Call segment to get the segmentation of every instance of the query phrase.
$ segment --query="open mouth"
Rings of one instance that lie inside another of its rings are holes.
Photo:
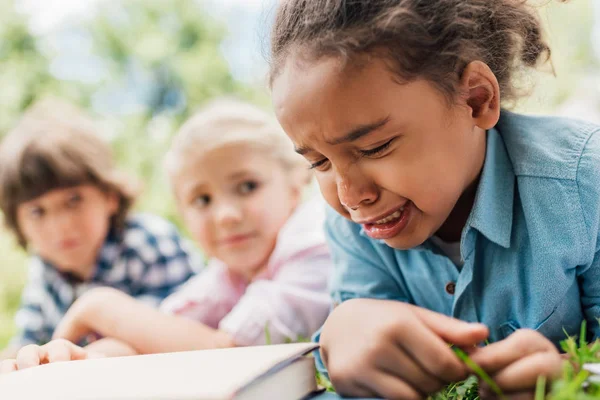
[[[412,203],[408,202],[405,205],[391,213],[371,223],[364,223],[363,227],[367,235],[373,239],[384,240],[392,238],[396,236],[405,228],[409,221],[410,214],[412,207]]]

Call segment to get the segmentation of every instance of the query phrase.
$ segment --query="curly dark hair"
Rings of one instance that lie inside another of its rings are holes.
[[[450,99],[454,99],[461,73],[471,61],[478,60],[487,64],[498,79],[503,101],[515,100],[521,95],[514,78],[517,71],[546,62],[550,59],[550,48],[544,39],[540,22],[534,8],[524,0],[283,0],[278,7],[271,35],[271,66],[270,83],[276,78],[291,51],[311,61],[328,56],[336,56],[346,60],[358,55],[383,56],[400,82],[408,82],[417,78],[424,78],[435,84],[440,91]]]

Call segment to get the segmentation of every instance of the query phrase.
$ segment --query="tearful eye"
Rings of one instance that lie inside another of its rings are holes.
[[[259,186],[259,183],[255,181],[246,181],[238,185],[238,193],[242,194],[243,195],[251,193],[256,190]]]
[[[312,162],[309,168],[310,169],[315,169],[321,171],[325,170],[327,168],[329,160],[328,159],[324,159],[313,163]]]
[[[203,208],[209,205],[211,199],[209,195],[200,195],[195,197],[194,197],[191,202],[193,206],[199,208]]]
[[[391,139],[385,143],[372,149],[362,150],[360,151],[361,155],[366,156],[375,156],[380,154],[384,152],[391,144],[394,140],[396,138]]]

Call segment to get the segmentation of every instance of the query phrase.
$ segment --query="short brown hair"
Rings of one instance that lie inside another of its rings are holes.
[[[329,56],[348,58],[363,55],[383,56],[401,82],[409,82],[420,77],[432,82],[448,99],[454,99],[462,72],[469,63],[476,60],[485,62],[497,77],[503,100],[515,100],[519,95],[514,78],[515,73],[548,60],[550,56],[550,49],[543,37],[541,25],[535,12],[526,0],[288,0],[279,4],[271,36],[271,83],[277,75],[291,52],[297,52],[312,61]]]
[[[4,214],[5,225],[15,234],[20,245],[25,248],[27,243],[19,228],[17,218],[17,208],[21,203],[37,198],[52,190],[71,187],[83,184],[92,184],[106,192],[115,192],[119,197],[119,209],[111,221],[111,227],[118,231],[123,228],[126,216],[136,197],[135,184],[116,170],[109,145],[100,138],[91,120],[80,110],[74,106],[55,99],[41,101],[28,109],[18,125],[6,136],[0,147],[0,208]]]

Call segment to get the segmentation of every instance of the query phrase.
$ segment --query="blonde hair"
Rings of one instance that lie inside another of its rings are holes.
[[[37,103],[28,109],[16,127],[6,136],[0,147],[0,207],[4,215],[4,223],[16,236],[20,245],[25,248],[27,243],[19,228],[17,218],[17,208],[21,203],[37,198],[52,190],[71,187],[83,184],[92,184],[106,192],[115,192],[119,197],[119,209],[111,221],[111,226],[118,231],[123,228],[126,216],[135,199],[137,192],[135,182],[119,172],[114,165],[111,149],[99,136],[93,123],[82,111],[72,105],[56,99],[47,99]]]
[[[266,153],[280,162],[283,167],[302,183],[308,183],[310,176],[306,161],[294,151],[293,145],[274,118],[266,112],[252,105],[234,99],[220,99],[210,103],[184,123],[174,138],[172,145],[165,158],[165,165],[171,181],[185,168],[190,161],[209,151],[226,146],[241,144]]]

